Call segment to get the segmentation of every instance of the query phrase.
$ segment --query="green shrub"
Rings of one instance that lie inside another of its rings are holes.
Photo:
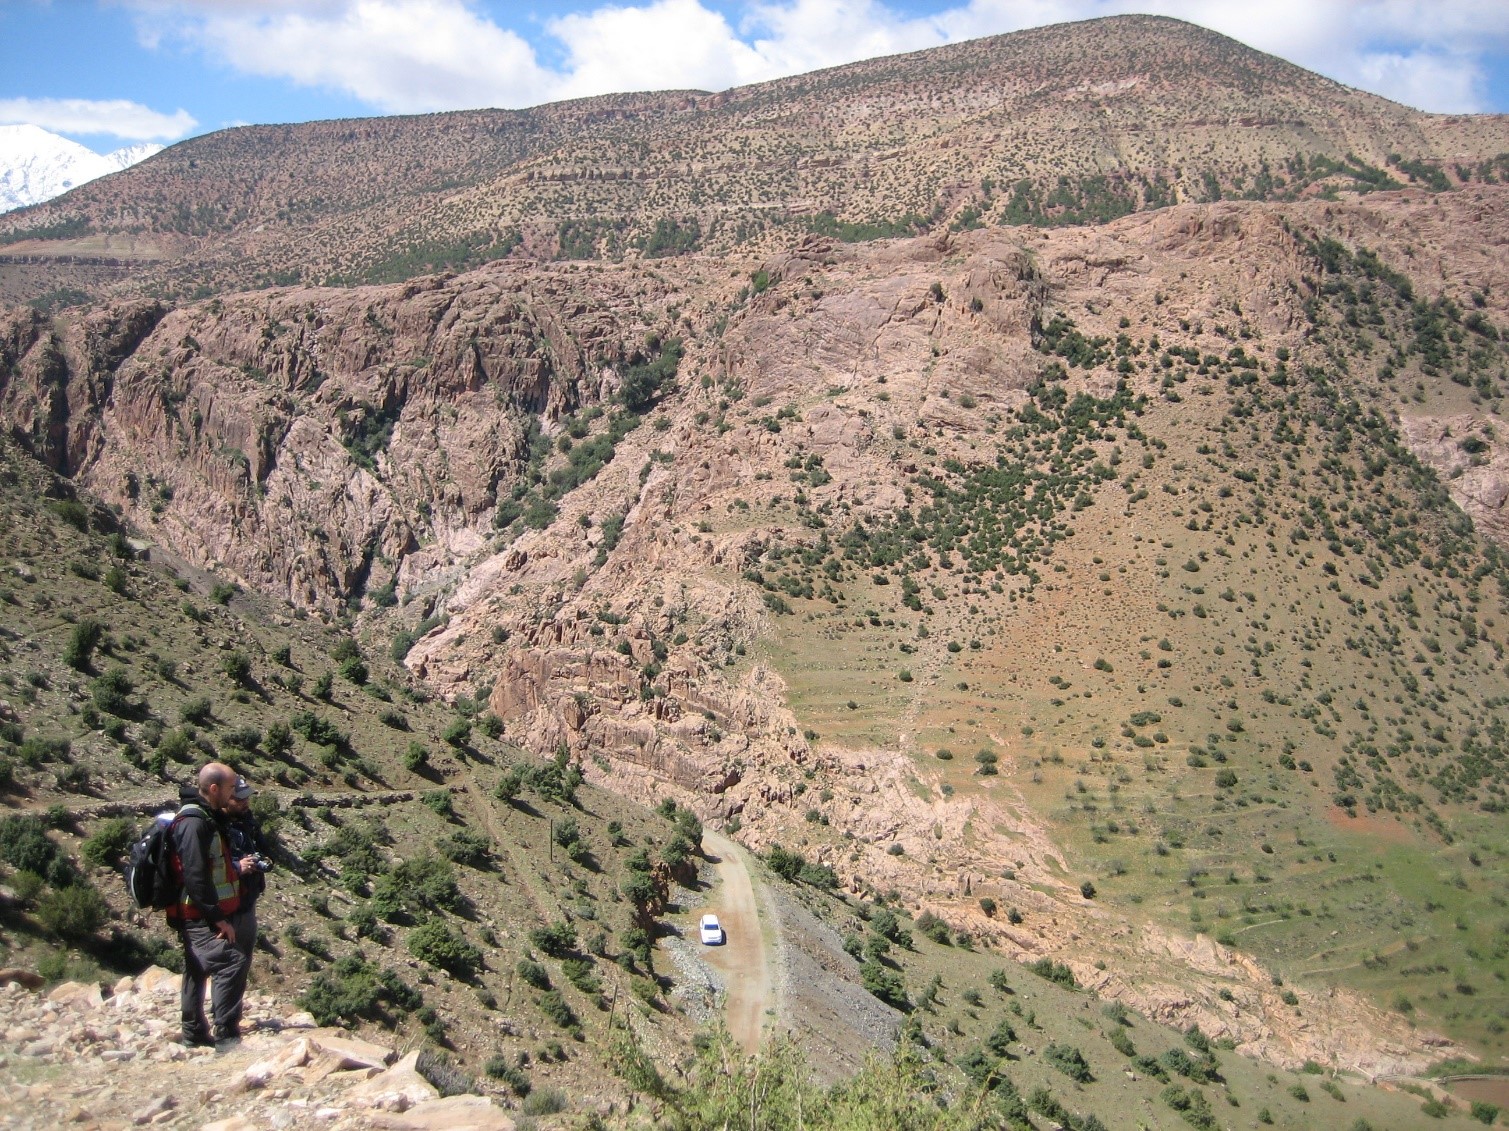
[[[274,759],[283,759],[290,753],[293,743],[291,730],[285,722],[278,720],[269,725],[263,741],[263,746],[267,754]]]
[[[373,886],[372,905],[378,916],[390,922],[412,921],[430,914],[445,912],[457,913],[466,909],[466,902],[457,884],[453,867],[447,859],[424,854],[402,862],[390,872],[380,875]],[[369,874],[381,866],[381,858],[369,844],[367,851],[345,857],[348,867],[360,859],[362,873]]]
[[[93,618],[86,617],[80,619],[72,629],[62,655],[63,662],[72,668],[81,672],[88,670],[94,651],[99,645],[105,633],[105,626],[99,621]]]
[[[60,520],[82,533],[87,533],[89,528],[89,515],[87,507],[76,499],[61,499],[49,502],[49,508]]]
[[[1078,1083],[1091,1083],[1094,1077],[1081,1052],[1076,1047],[1054,1044],[1050,1044],[1043,1050],[1043,1057],[1045,1061]]]
[[[206,697],[201,696],[186,702],[181,706],[179,714],[181,722],[203,726],[209,724],[214,718],[213,703]]]
[[[1202,1131],[1215,1131],[1220,1126],[1215,1119],[1205,1095],[1197,1089],[1187,1090],[1177,1085],[1171,1084],[1162,1091],[1161,1097],[1168,1106],[1180,1114],[1184,1121]]]
[[[404,767],[412,772],[422,773],[430,767],[428,749],[420,743],[416,741],[410,743],[404,755]]]
[[[552,988],[548,972],[543,965],[533,960],[525,958],[520,960],[516,967],[516,971],[521,980],[537,989],[544,991]]]
[[[550,957],[562,958],[575,952],[578,942],[576,930],[570,923],[563,922],[555,925],[530,930],[529,936],[531,944]]]
[[[930,912],[925,911],[915,919],[915,926],[919,932],[939,945],[948,945],[952,942],[952,938],[947,923]]]
[[[1071,970],[1065,965],[1045,957],[1039,959],[1028,965],[1030,971],[1047,980],[1070,989],[1078,989],[1078,984]]]
[[[526,1116],[537,1116],[555,1114],[566,1110],[568,1103],[565,1093],[557,1089],[544,1089],[530,1093],[523,1101],[522,1110]]]
[[[233,682],[239,684],[245,684],[250,681],[252,673],[252,664],[250,659],[245,653],[235,649],[221,658],[221,670]]]
[[[107,920],[108,906],[95,888],[87,883],[76,883],[49,891],[42,895],[37,906],[37,916],[43,927],[51,934],[71,943],[81,942],[92,936]]]
[[[542,1012],[561,1029],[574,1032],[578,1031],[579,1021],[576,1015],[559,991],[551,988],[540,995],[538,1004]]]
[[[454,810],[451,792],[448,788],[441,788],[423,793],[420,798],[423,804],[439,816],[448,818],[454,816]]]
[[[136,838],[136,826],[126,818],[111,818],[97,825],[94,831],[80,846],[80,854],[86,862],[98,867],[112,867],[122,860]]]
[[[491,849],[491,841],[485,836],[467,829],[461,829],[438,842],[437,848],[445,858],[455,863],[477,868],[485,868],[490,863]]]
[[[415,1071],[435,1088],[441,1097],[472,1094],[476,1089],[475,1082],[442,1053],[427,1048],[420,1051],[415,1064]],[[427,1007],[419,1012],[420,1019],[430,1037],[438,1043],[444,1039],[444,1031],[438,1015],[433,1009]]]
[[[1016,1042],[1017,1036],[1012,1026],[1004,1020],[997,1024],[996,1028],[985,1038],[984,1045],[998,1057],[1007,1057],[1009,1045]]]
[[[910,1007],[901,977],[877,961],[872,960],[861,965],[861,979],[863,987],[883,1002],[905,1012]]]
[[[433,920],[412,930],[407,938],[407,947],[416,958],[438,969],[444,970],[464,981],[473,979],[482,966],[482,953],[463,937],[438,920]]]
[[[58,847],[47,837],[44,824],[37,817],[26,815],[11,815],[0,819],[0,860],[19,871],[26,871],[45,877],[60,857]]]
[[[589,996],[600,994],[603,987],[593,970],[592,960],[586,958],[568,957],[561,960],[561,968],[568,981],[581,992]]]
[[[498,1080],[507,1086],[516,1097],[523,1098],[529,1096],[532,1086],[528,1077],[519,1066],[510,1063],[502,1057],[495,1055],[486,1062],[484,1071],[490,1078]]]

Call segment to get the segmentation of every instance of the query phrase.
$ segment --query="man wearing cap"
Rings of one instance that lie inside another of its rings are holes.
[[[181,1000],[182,1040],[188,1045],[209,1045],[238,1036],[247,957],[236,945],[236,933],[232,918],[239,908],[236,866],[219,816],[235,790],[236,773],[224,763],[212,762],[200,769],[194,786],[184,788],[182,802],[170,831],[173,870],[182,890],[179,901],[167,909],[168,920],[180,936],[184,954]],[[213,1035],[204,1013],[206,982],[212,978],[211,1008],[214,1024]]]
[[[237,890],[239,905],[231,920],[235,934],[235,945],[246,958],[234,989],[235,998],[240,1003],[249,976],[252,958],[258,935],[256,903],[265,889],[265,870],[269,863],[265,844],[249,804],[253,791],[244,777],[238,776],[224,811],[225,827],[232,857],[237,869]]]

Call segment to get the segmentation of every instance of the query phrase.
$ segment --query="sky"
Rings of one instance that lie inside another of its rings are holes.
[[[517,108],[594,94],[663,89],[718,90],[872,57],[1049,24],[1136,11],[1184,18],[1343,82],[1415,107],[1436,112],[1509,112],[1509,0],[608,0],[569,0],[551,5],[507,0],[0,0],[0,124],[33,123],[103,152],[140,141],[166,143],[236,125],[487,107]]]

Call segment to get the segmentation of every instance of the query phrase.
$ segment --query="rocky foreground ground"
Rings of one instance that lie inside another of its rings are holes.
[[[353,1037],[342,1030],[317,1027],[313,1018],[265,995],[248,994],[243,1040],[220,1048],[188,1048],[177,1042],[178,975],[154,966],[135,978],[122,978],[108,993],[95,984],[65,983],[44,994],[23,984],[25,975],[0,987],[0,1124],[25,1131],[44,1128],[115,1129],[156,1126],[222,1131],[293,1128],[512,1131],[515,1122],[484,1095],[444,1096],[417,1071],[417,1051],[400,1058],[397,1050]]]

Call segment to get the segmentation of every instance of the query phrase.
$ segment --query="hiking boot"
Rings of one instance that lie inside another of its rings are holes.
[[[209,1033],[203,1031],[185,1030],[180,1035],[180,1042],[187,1047],[213,1047],[216,1043]]]
[[[240,1027],[236,1026],[218,1030],[212,1043],[218,1048],[224,1048],[239,1043],[242,1038]]]

